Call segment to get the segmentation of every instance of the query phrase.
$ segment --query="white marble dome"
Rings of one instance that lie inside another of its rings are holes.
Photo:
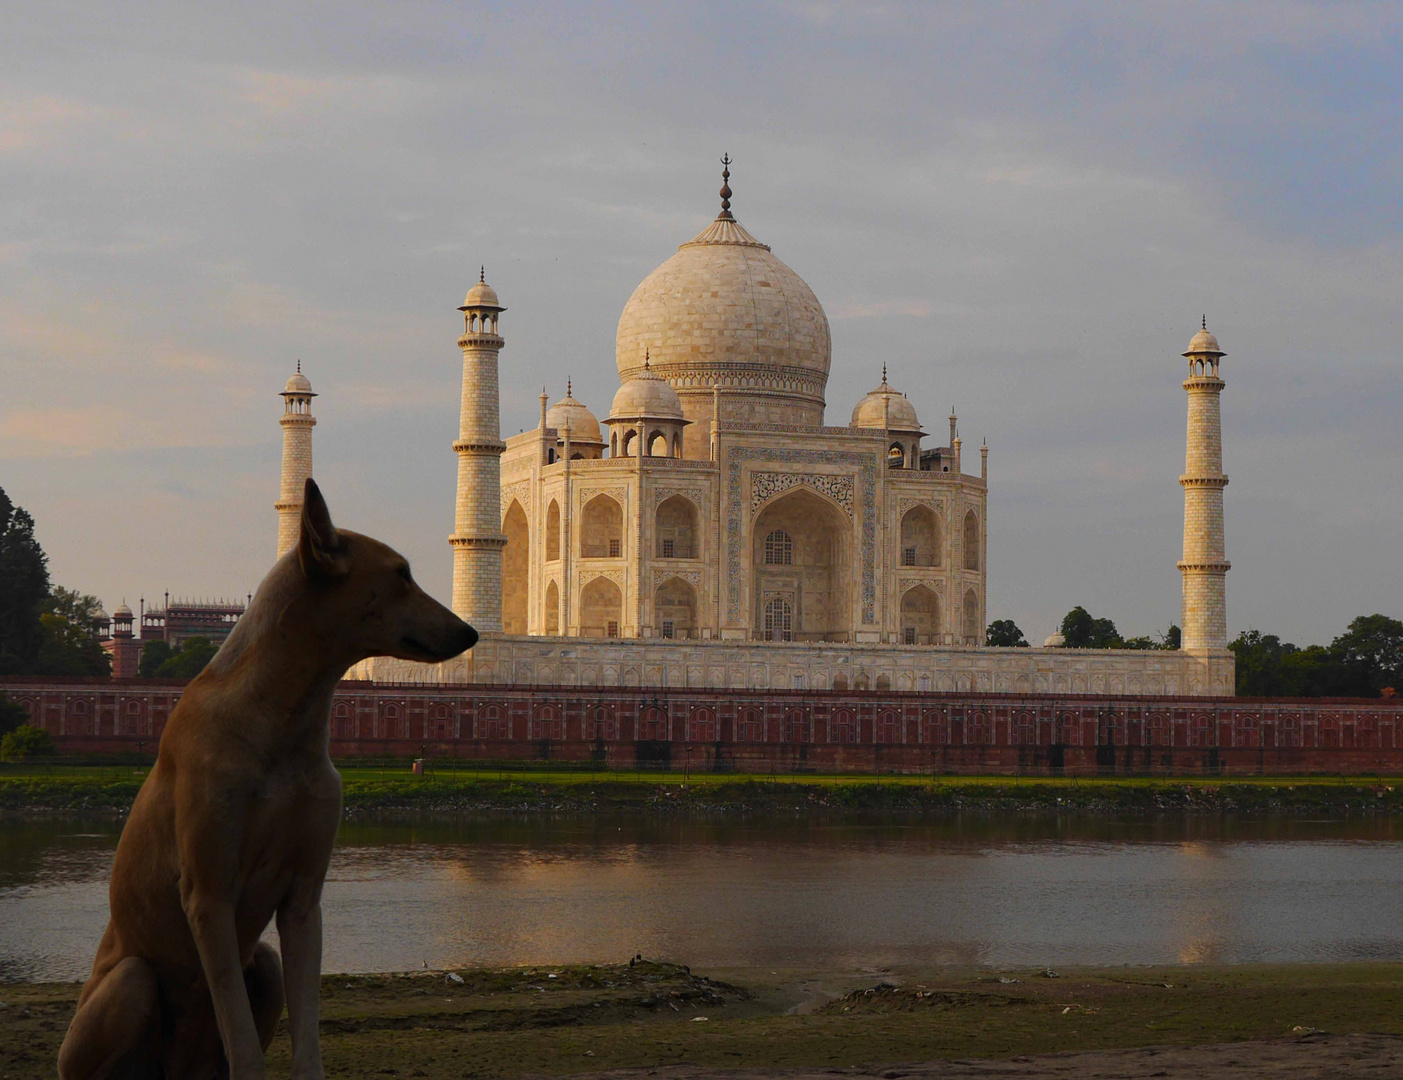
[[[642,418],[680,420],[684,418],[681,402],[674,388],[654,370],[645,365],[643,369],[623,383],[612,402],[609,420]]]
[[[1214,334],[1206,330],[1206,326],[1194,335],[1184,356],[1199,355],[1211,355],[1220,356],[1224,355]]]
[[[289,378],[285,385],[284,395],[312,395],[312,387],[309,380],[301,374],[300,370]]]
[[[567,395],[548,409],[546,423],[548,427],[554,428],[562,437],[568,422],[572,441],[584,443],[603,443],[599,421],[590,410],[567,391]]]
[[[904,432],[918,432],[922,429],[915,408],[904,395],[888,385],[884,370],[882,383],[860,400],[853,410],[850,427],[881,430],[885,427],[890,430]]]
[[[819,301],[805,282],[726,212],[644,279],[625,305],[616,330],[616,361],[621,378],[630,379],[643,368],[645,354],[651,354],[651,368],[687,396],[709,395],[714,385],[726,390],[733,409],[739,407],[748,389],[771,400],[771,407],[781,408],[787,398],[812,422],[820,422],[832,348],[828,322]]]

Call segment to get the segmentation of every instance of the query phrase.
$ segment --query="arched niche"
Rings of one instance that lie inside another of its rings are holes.
[[[900,527],[901,556],[899,561],[902,566],[939,566],[941,545],[939,518],[930,506],[914,506],[902,516]]]
[[[544,628],[546,635],[560,635],[560,614],[559,589],[555,581],[550,581],[547,586],[545,595]]]
[[[980,644],[980,631],[979,602],[975,590],[971,588],[966,591],[963,602],[962,635],[965,640],[965,644]]]
[[[654,601],[655,620],[661,637],[671,639],[686,639],[697,637],[697,595],[694,586],[680,578],[672,577],[663,582],[655,592]]]
[[[607,578],[599,577],[589,582],[580,593],[580,627],[582,637],[617,637],[621,635],[622,594],[619,586]]]
[[[617,558],[622,556],[622,511],[618,502],[606,495],[597,495],[587,503],[581,516],[580,539],[580,553],[582,558]]]
[[[971,509],[965,514],[963,522],[963,564],[965,570],[980,570],[980,538],[979,521],[975,511]]]
[[[906,644],[934,644],[939,642],[940,624],[939,599],[935,592],[925,585],[916,585],[907,590],[901,597],[900,610],[902,641]]]
[[[766,604],[781,599],[792,607],[792,641],[848,640],[851,633],[851,525],[846,515],[833,503],[806,488],[795,488],[767,504],[755,520],[752,533],[752,618],[757,637],[764,637]]]
[[[506,540],[501,562],[503,633],[522,635],[527,633],[528,590],[529,576],[529,528],[525,512],[519,501],[513,499],[504,518],[503,530]]]
[[[699,546],[698,512],[694,502],[681,495],[674,495],[663,501],[658,507],[655,517],[655,553],[658,558],[694,559],[700,557]]]
[[[546,561],[556,561],[560,559],[561,545],[561,518],[559,505],[556,499],[551,499],[547,509],[545,545],[546,551]]]

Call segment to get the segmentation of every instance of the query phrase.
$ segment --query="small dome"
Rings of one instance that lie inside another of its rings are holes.
[[[486,308],[500,311],[507,310],[500,305],[497,294],[493,288],[485,283],[481,276],[479,282],[473,286],[466,295],[464,304],[458,310],[467,310],[471,308]]]
[[[882,383],[862,399],[853,409],[850,427],[881,430],[885,427],[891,430],[907,432],[917,432],[921,430],[916,410],[906,397],[888,384],[884,368]],[[884,425],[884,402],[886,417]]]
[[[283,395],[316,396],[308,379],[301,374],[300,370],[287,380]]]
[[[670,384],[645,364],[643,371],[622,384],[611,405],[610,419],[644,418],[680,420],[684,418],[680,400],[676,392]]]
[[[124,602],[117,607],[113,613],[113,618],[118,619],[129,619],[133,618],[133,610]]]
[[[1186,357],[1198,355],[1212,355],[1220,357],[1224,355],[1214,334],[1208,331],[1206,325],[1192,338],[1187,351],[1182,355]]]
[[[111,621],[111,616],[100,606],[93,616],[93,621],[100,623],[107,623]],[[130,615],[130,608],[128,612]]]
[[[555,429],[562,437],[568,421],[572,442],[603,444],[599,422],[592,412],[582,403],[577,400],[567,391],[567,395],[548,410],[546,421],[547,426]]]
[[[1044,644],[1044,648],[1065,648],[1065,638],[1061,632],[1057,631],[1045,639]]]

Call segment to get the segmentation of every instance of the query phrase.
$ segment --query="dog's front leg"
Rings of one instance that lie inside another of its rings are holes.
[[[296,1080],[323,1080],[323,1070],[319,1042],[319,1000],[322,945],[322,922],[320,904],[321,880],[319,876],[315,882],[302,880],[295,883],[288,897],[277,910],[277,924],[281,947],[284,983],[292,1048],[292,1077]]]
[[[261,1043],[251,1007],[238,947],[234,906],[227,896],[203,894],[196,886],[182,891],[186,916],[197,948],[214,1008],[217,1023],[228,1061],[230,1080],[264,1080],[265,1068]]]

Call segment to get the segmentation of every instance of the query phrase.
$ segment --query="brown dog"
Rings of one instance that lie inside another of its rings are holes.
[[[351,664],[374,655],[441,662],[474,645],[477,633],[415,585],[404,558],[372,538],[335,529],[318,487],[307,480],[299,544],[274,566],[223,647],[187,689],[165,728],[155,765],[138,794],[118,845],[110,882],[111,917],[58,1059],[60,1080],[101,1080],[106,1077],[199,1080],[225,1075],[242,1080],[264,1077],[264,1055],[287,998],[294,1078],[321,1080],[318,1003],[322,943],[320,897],[340,814],[342,785],[328,754],[332,691]],[[282,958],[258,938],[276,915]]]

